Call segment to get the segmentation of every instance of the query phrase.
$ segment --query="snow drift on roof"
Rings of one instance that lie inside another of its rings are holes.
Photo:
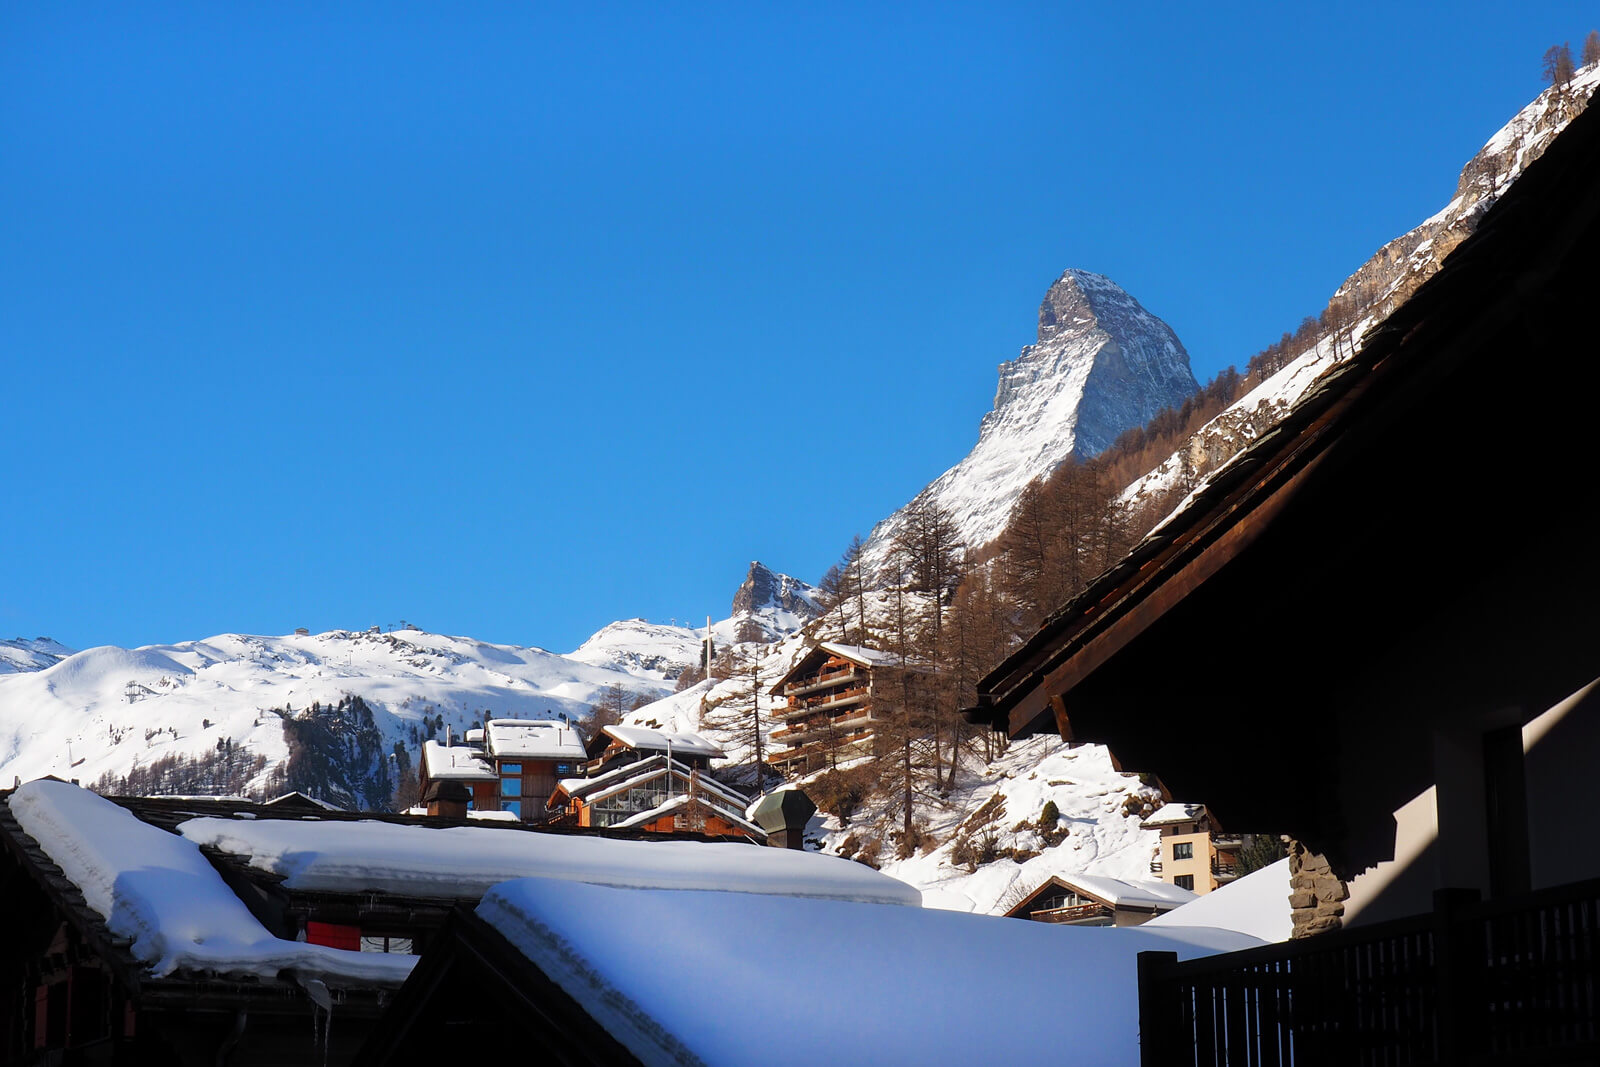
[[[687,841],[632,841],[488,827],[419,827],[371,821],[238,820],[199,817],[180,824],[179,830],[188,840],[250,859],[250,865],[283,876],[289,889],[340,892],[386,891],[405,895],[476,900],[497,882],[533,876],[612,886],[673,889],[724,889],[736,892],[910,905],[921,904],[918,890],[869,868],[837,857],[742,844]]]
[[[696,756],[721,757],[725,754],[721,748],[698,734],[670,732],[635,726],[609,725],[602,728],[604,733],[633,748],[666,751],[669,745],[674,756]]]
[[[437,780],[493,780],[496,776],[495,772],[481,751],[463,746],[447,746],[435,740],[428,740],[423,743],[422,761],[429,778]]]
[[[416,957],[348,951],[276,938],[259,923],[193,843],[139,820],[130,812],[82,788],[54,780],[38,780],[17,788],[8,803],[20,826],[80,890],[88,907],[103,918],[112,934],[132,939],[131,953],[160,977],[179,970],[272,978],[287,970],[318,977],[331,985],[400,985],[415,963]]]
[[[498,759],[536,759],[583,760],[586,756],[583,738],[576,728],[564,722],[548,720],[497,719],[487,722],[488,749]]]
[[[1198,899],[1198,893],[1157,880],[1126,880],[1103,876],[1078,874],[1055,875],[1061,882],[1102,899],[1114,906],[1167,910],[1176,908]]]
[[[1162,929],[1189,927],[1206,927],[1236,931],[1270,942],[1286,941],[1292,934],[1288,859],[1282,859],[1144,924]]]
[[[872,1061],[891,1048],[895,1063],[1025,1063],[1060,1059],[1069,1048],[1073,1062],[1099,1065],[1138,1064],[1137,951],[1170,949],[1185,958],[1258,945],[1249,936],[1213,930],[1084,929],[935,910],[728,893],[601,889],[534,877],[494,887],[477,911],[646,1064],[746,1064],[757,1058],[770,1067]],[[750,1004],[756,997],[761,1010],[718,1012],[716,1025],[707,1025],[707,1005]],[[976,1007],[969,995],[976,988],[986,1005],[1003,1005],[1002,1016]]]
[[[899,662],[897,657],[890,653],[858,646],[832,642],[820,642],[817,647],[831,653],[864,665],[874,667],[885,667],[896,666]]]
[[[1188,804],[1176,802],[1168,802],[1141,823],[1143,827],[1149,827],[1196,821],[1205,810],[1203,804]]]

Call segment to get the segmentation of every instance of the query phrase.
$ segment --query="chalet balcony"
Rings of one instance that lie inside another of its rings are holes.
[[[871,708],[855,708],[830,716],[818,716],[812,719],[789,723],[773,731],[770,736],[773,741],[794,744],[807,737],[820,737],[842,728],[873,721]]]
[[[870,697],[870,689],[866,685],[839,691],[832,691],[808,700],[794,702],[787,706],[776,710],[773,714],[778,718],[787,720],[824,709],[847,706],[863,702]]]
[[[1062,924],[1082,923],[1087,921],[1106,920],[1111,919],[1111,911],[1103,904],[1096,902],[1028,913],[1028,918],[1033,921]]]
[[[1158,858],[1151,860],[1149,865],[1151,874],[1160,874],[1163,869],[1163,861]]]
[[[1218,835],[1213,837],[1212,842],[1213,848],[1219,851],[1236,851],[1242,848],[1244,843],[1242,838],[1238,835]]]
[[[1214,856],[1211,862],[1211,873],[1218,882],[1230,882],[1236,879],[1240,873],[1238,864],[1230,860],[1225,860]]]
[[[784,694],[791,697],[801,695],[832,686],[842,684],[859,679],[865,680],[868,674],[862,669],[853,666],[831,672],[823,672],[811,680],[789,684],[784,687]]]
[[[766,762],[776,767],[817,757],[871,740],[874,735],[871,729],[855,731],[828,739],[796,744],[792,747],[766,755]]]

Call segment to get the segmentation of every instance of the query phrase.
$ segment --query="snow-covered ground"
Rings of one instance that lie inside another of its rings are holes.
[[[1097,875],[1137,882],[1150,879],[1149,864],[1159,838],[1158,832],[1140,829],[1141,813],[1160,804],[1159,793],[1134,774],[1117,771],[1103,745],[1069,746],[1058,738],[1038,737],[1017,743],[992,764],[960,782],[946,802],[920,801],[917,812],[938,847],[903,860],[895,859],[887,842],[877,858],[883,871],[922,890],[925,907],[1000,914],[1053,875]],[[854,836],[858,843],[876,831],[871,815],[857,815],[846,827],[833,815],[819,821],[825,851],[838,852]],[[962,838],[980,844],[993,833],[992,849],[1006,855],[972,870],[955,859]],[[1047,803],[1056,804],[1058,843],[1051,845],[1038,824]],[[893,825],[896,812],[887,808],[881,812],[885,827]]]
[[[20,638],[0,640],[0,675],[11,673],[40,670],[64,659],[75,651],[49,638],[43,637],[28,639]]]

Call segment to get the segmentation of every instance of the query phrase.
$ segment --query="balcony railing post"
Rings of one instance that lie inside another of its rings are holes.
[[[1137,954],[1140,1060],[1143,1067],[1166,1067],[1183,1062],[1194,1063],[1192,1035],[1182,1033],[1183,1016],[1178,983],[1168,972],[1177,962],[1177,953],[1169,951],[1142,951]]]
[[[1468,1063],[1481,1054],[1484,1033],[1486,949],[1483,919],[1473,912],[1481,897],[1477,889],[1439,889],[1434,892],[1435,954],[1437,1062],[1444,1064]]]

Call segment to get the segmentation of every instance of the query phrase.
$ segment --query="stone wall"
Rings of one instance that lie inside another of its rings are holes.
[[[1349,892],[1346,884],[1333,870],[1325,856],[1310,851],[1300,842],[1291,840],[1289,844],[1290,876],[1290,900],[1293,938],[1301,938],[1340,928]]]

